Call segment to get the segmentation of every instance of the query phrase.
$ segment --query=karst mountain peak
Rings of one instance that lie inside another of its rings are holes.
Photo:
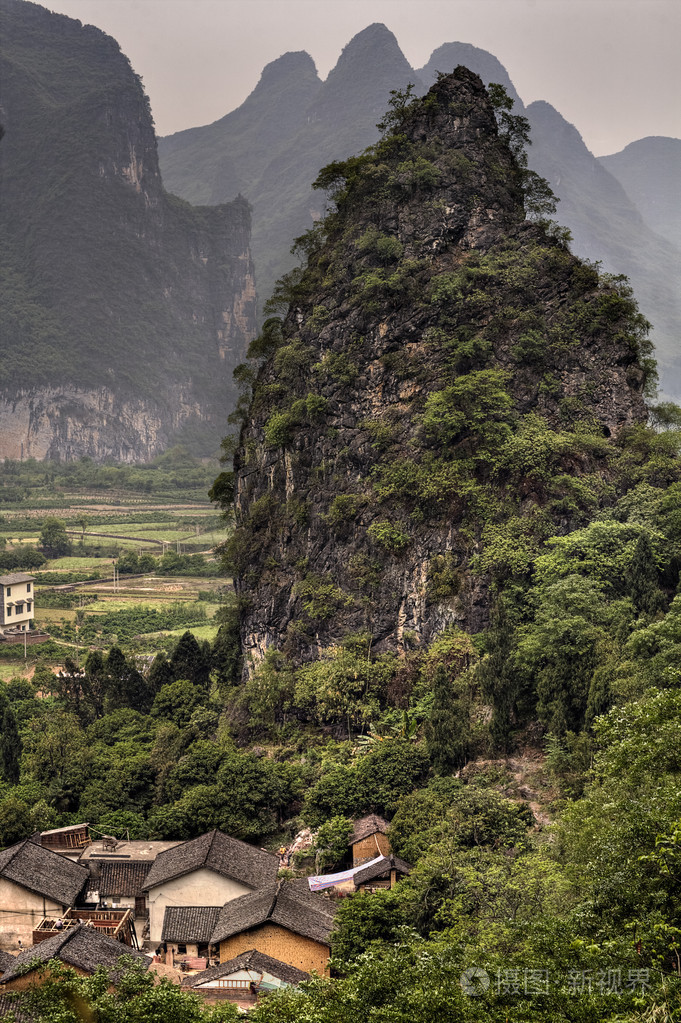
[[[628,293],[571,255],[558,228],[526,219],[528,176],[509,146],[515,122],[500,132],[493,106],[479,77],[463,67],[437,80],[426,96],[409,103],[405,94],[395,96],[382,141],[362,155],[327,167],[316,182],[330,193],[331,213],[301,242],[308,263],[283,280],[274,294],[285,318],[268,320],[250,355],[263,360],[235,461],[237,528],[230,545],[238,593],[243,597],[242,640],[248,671],[273,647],[296,659],[312,659],[349,634],[369,633],[373,650],[402,650],[427,641],[450,624],[476,632],[487,623],[498,543],[517,532],[517,543],[536,550],[547,530],[576,528],[594,502],[607,502],[613,475],[606,452],[621,430],[645,420],[646,327]],[[568,474],[589,479],[586,504],[565,502]]]

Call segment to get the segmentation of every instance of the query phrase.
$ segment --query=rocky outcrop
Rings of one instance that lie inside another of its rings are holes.
[[[352,633],[369,636],[372,651],[417,646],[452,622],[476,632],[487,622],[490,581],[508,571],[518,571],[545,536],[580,525],[615,493],[617,439],[626,428],[645,420],[645,328],[628,293],[604,283],[541,226],[524,219],[523,175],[500,134],[481,79],[460,67],[411,107],[394,109],[394,131],[364,156],[327,169],[319,179],[331,192],[336,207],[308,241],[307,269],[285,281],[279,295],[290,304],[283,322],[269,321],[251,354],[264,357],[235,465],[237,523],[230,549],[242,604],[242,643],[251,665],[274,646],[295,659],[308,659]]]
[[[2,0],[4,44],[1,52],[3,141],[0,145],[3,197],[0,231],[3,325],[0,341],[0,397],[5,428],[0,434],[0,458],[15,457],[18,449],[67,459],[98,452],[129,458],[154,456],[187,426],[205,452],[216,447],[235,398],[231,371],[242,358],[255,327],[255,282],[250,250],[250,207],[241,197],[214,207],[195,207],[163,191],[151,112],[140,82],[114,40],[95,28],[17,0]]]
[[[198,402],[179,388],[173,397],[171,414],[167,404],[156,404],[148,399],[124,399],[109,389],[86,390],[67,386],[62,388],[44,388],[15,393],[10,397],[0,397],[0,457],[9,459],[68,460],[86,456],[98,461],[137,462],[149,461],[166,448],[185,423],[201,424],[202,410]]]

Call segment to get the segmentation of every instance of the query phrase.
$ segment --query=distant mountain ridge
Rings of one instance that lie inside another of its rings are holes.
[[[447,73],[460,64],[479,74],[485,84],[497,80],[515,101],[514,112],[526,115],[531,122],[533,142],[529,152],[530,166],[548,179],[561,201],[556,218],[573,233],[575,253],[602,262],[604,269],[629,276],[642,311],[653,323],[662,387],[667,396],[681,397],[681,355],[677,347],[681,329],[681,302],[678,292],[678,270],[681,254],[641,196],[648,191],[646,174],[640,174],[636,200],[613,171],[623,163],[612,156],[597,161],[584,144],[577,130],[546,102],[533,103],[526,110],[504,66],[490,53],[467,43],[446,43],[436,49],[422,69],[411,69],[391,31],[375,23],[350,40],[325,82],[320,81],[308,54],[287,54],[267,66],[256,88],[243,105],[214,124],[159,139],[159,152],[165,187],[192,201],[225,201],[234,197],[236,184],[253,206],[253,250],[260,304],[270,295],[275,280],[294,264],[289,249],[293,238],[303,233],[321,213],[323,198],[309,188],[322,165],[360,151],[377,140],[376,122],[387,108],[391,89],[404,89],[410,81],[422,95],[440,72]],[[286,117],[291,130],[287,138],[281,129]],[[261,115],[249,121],[256,102]],[[261,162],[253,159],[254,153],[267,154]],[[217,153],[222,154],[225,171],[221,170]]]
[[[599,162],[620,182],[629,196],[635,203],[649,226],[681,250],[681,140],[669,137],[650,136],[631,143],[618,153],[598,158]]]
[[[176,438],[191,439],[203,454],[215,449],[234,398],[231,370],[240,359],[255,326],[255,291],[250,249],[250,210],[244,198],[213,208],[194,208],[163,190],[149,104],[139,79],[113,39],[95,28],[21,0],[0,0],[3,34],[0,64],[2,91],[0,118],[6,131],[0,147],[3,204],[0,222],[0,273],[2,316],[0,343],[0,459],[32,456],[68,459],[84,455],[130,461],[152,458]]]

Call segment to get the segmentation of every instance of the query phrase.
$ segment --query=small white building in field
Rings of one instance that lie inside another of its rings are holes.
[[[0,576],[0,632],[8,632],[27,631],[34,616],[34,587],[35,577],[22,573],[14,573]]]

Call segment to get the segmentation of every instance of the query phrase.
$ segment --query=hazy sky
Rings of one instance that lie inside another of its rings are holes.
[[[467,42],[492,52],[505,66],[524,103],[544,98],[579,129],[587,145],[597,156],[616,152],[633,140],[649,135],[681,135],[681,0],[46,0],[45,7],[95,25],[114,36],[146,84],[159,136],[214,121],[239,105],[256,85],[264,65],[289,50],[308,50],[324,78],[351,37],[373,22],[383,22],[391,30],[412,67],[424,66],[434,48],[446,42]]]

